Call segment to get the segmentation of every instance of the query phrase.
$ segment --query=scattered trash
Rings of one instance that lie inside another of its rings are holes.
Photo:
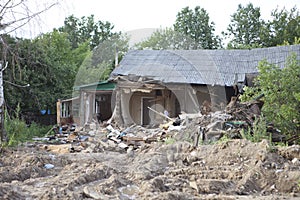
[[[51,169],[54,168],[54,165],[52,164],[46,164],[43,166],[47,169]]]

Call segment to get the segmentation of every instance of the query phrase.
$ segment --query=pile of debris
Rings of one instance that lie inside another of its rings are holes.
[[[237,98],[232,98],[231,102],[227,105],[225,110],[212,112],[205,114],[198,113],[192,114],[181,113],[177,118],[172,118],[166,117],[166,122],[162,123],[159,127],[151,128],[147,128],[137,125],[133,125],[129,127],[121,128],[115,124],[111,123],[105,123],[101,124],[94,122],[84,127],[78,127],[72,124],[53,128],[55,134],[44,138],[35,138],[35,140],[41,140],[46,144],[41,147],[47,150],[52,149],[53,145],[59,145],[56,149],[57,152],[78,152],[82,151],[89,152],[97,152],[106,150],[129,151],[153,142],[164,142],[168,140],[179,141],[188,141],[196,147],[200,143],[208,143],[217,141],[225,136],[231,139],[239,139],[244,138],[243,133],[253,134],[253,130],[261,114],[262,102],[257,100],[244,103],[239,102]],[[284,137],[275,129],[270,125],[267,131],[271,132],[273,141],[283,141]]]
[[[199,129],[200,135],[202,140],[209,142],[218,140],[225,135],[230,138],[234,139],[238,138],[242,138],[241,131],[243,130],[247,131],[251,131],[254,125],[255,120],[257,120],[261,113],[260,111],[263,104],[261,101],[255,101],[244,103],[238,102],[237,98],[233,97],[231,101],[224,110],[220,111],[212,112],[206,115],[202,115],[199,119]]]
[[[285,135],[281,134],[279,130],[274,128],[273,124],[266,124],[266,122],[262,121],[261,114],[261,109],[263,105],[263,102],[259,100],[255,100],[243,103],[239,101],[237,97],[233,97],[230,103],[226,107],[225,109],[221,111],[211,112],[198,118],[198,126],[199,124],[198,132],[196,136],[205,142],[212,142],[216,141],[220,139],[224,136],[231,139],[241,139],[246,136],[243,134],[253,135],[255,131],[259,128],[259,123],[265,123],[265,126],[267,126],[267,132],[265,136],[267,138],[271,138],[273,142],[285,142]]]

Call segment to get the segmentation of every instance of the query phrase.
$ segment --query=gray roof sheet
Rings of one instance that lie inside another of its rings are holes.
[[[242,82],[245,78],[245,74],[250,73],[258,73],[257,68],[259,61],[265,59],[270,63],[276,64],[283,67],[287,57],[294,51],[297,55],[297,56],[300,61],[300,45],[292,45],[290,46],[283,46],[267,48],[262,48],[247,50],[132,50],[127,53],[122,60],[117,68],[114,69],[111,76],[125,76],[132,75],[146,77],[166,83],[181,83],[198,84],[221,85],[230,86],[237,82]]]

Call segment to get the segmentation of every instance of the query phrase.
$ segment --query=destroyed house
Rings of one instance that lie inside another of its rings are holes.
[[[82,125],[97,121],[99,122],[110,119],[111,117],[114,104],[112,101],[112,95],[115,87],[115,83],[107,81],[99,81],[99,82],[78,86],[73,89],[79,94],[75,97],[70,99],[62,100],[57,101],[57,123],[62,124],[75,123],[82,126]]]
[[[111,78],[117,83],[116,90],[116,104],[114,116],[117,122],[127,125],[133,124],[148,125],[160,123],[165,119],[163,115],[174,117],[181,113],[192,113],[207,112],[211,109],[216,110],[224,108],[231,98],[239,93],[244,85],[251,85],[253,78],[257,75],[258,71],[257,67],[259,62],[265,59],[269,62],[283,67],[288,56],[294,51],[300,58],[300,45],[285,46],[242,50],[130,50],[124,57],[117,68],[115,68],[111,74]]]

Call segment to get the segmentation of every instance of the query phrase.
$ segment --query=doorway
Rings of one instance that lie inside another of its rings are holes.
[[[153,114],[155,113],[151,113],[151,112],[148,107],[150,107],[154,104],[153,97],[142,97],[141,102],[141,109],[142,107],[141,112],[142,110],[141,115],[141,119],[142,125],[149,125],[151,122],[151,117],[153,120],[154,115]]]
[[[111,103],[111,94],[109,93],[107,94],[96,94],[95,101],[95,112],[98,121],[103,121],[107,120],[112,116]]]

